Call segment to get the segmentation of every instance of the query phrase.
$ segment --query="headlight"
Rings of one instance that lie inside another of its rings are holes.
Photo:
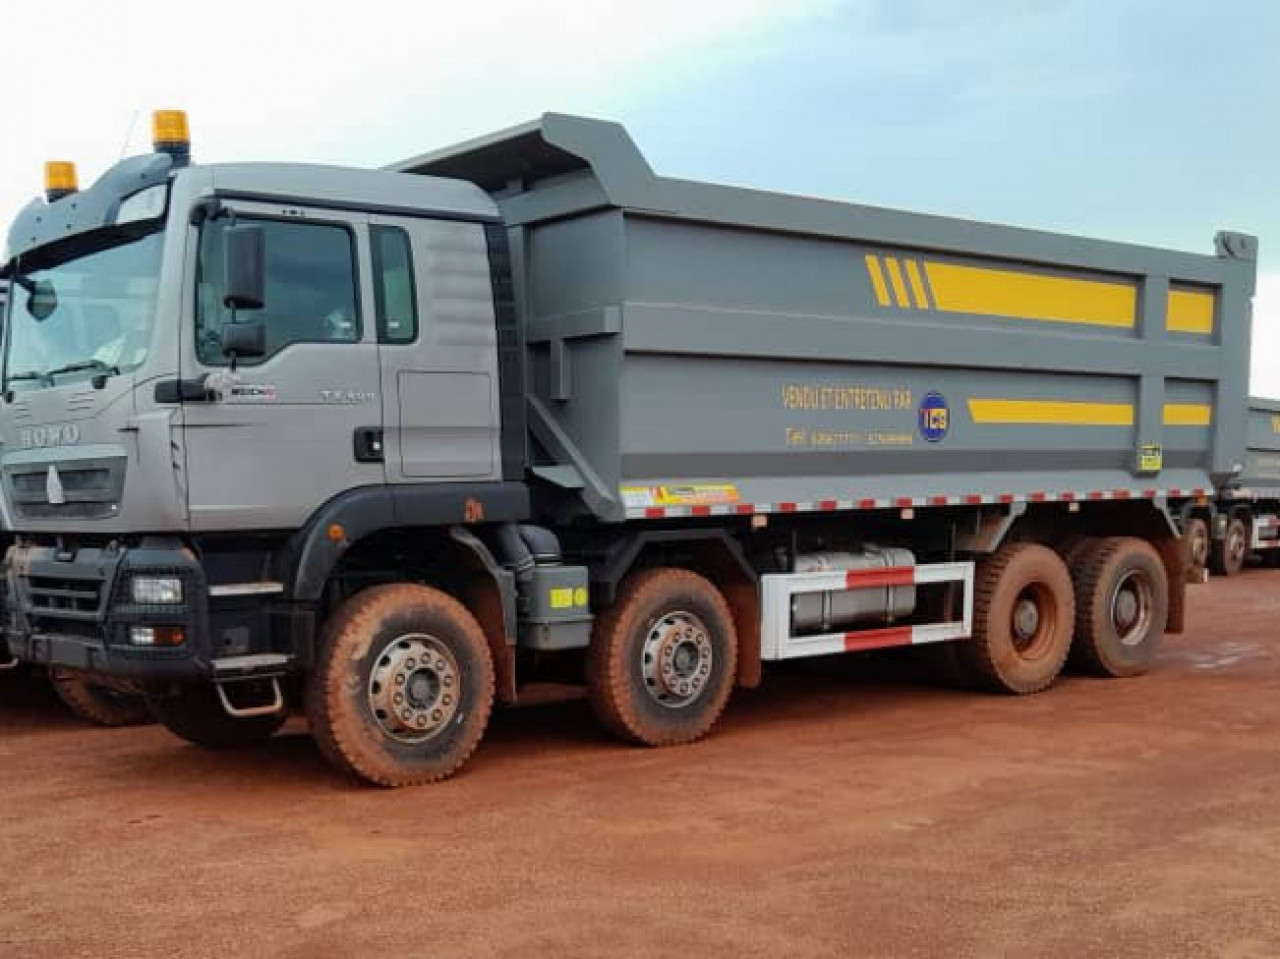
[[[115,222],[120,224],[157,218],[164,213],[167,197],[168,185],[160,184],[133,194],[122,201],[118,209]]]
[[[183,603],[183,591],[181,578],[173,577],[133,576],[131,583],[131,591],[133,602],[145,605],[174,605]]]

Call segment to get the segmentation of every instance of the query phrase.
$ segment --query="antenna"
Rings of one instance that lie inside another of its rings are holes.
[[[120,153],[119,160],[125,157],[140,111],[136,109],[132,111],[125,138]]]

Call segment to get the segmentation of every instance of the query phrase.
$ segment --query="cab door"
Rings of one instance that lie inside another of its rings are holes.
[[[388,482],[415,483],[495,479],[501,475],[499,389],[492,285],[484,226],[478,223],[371,215],[368,221],[382,380],[382,410]]]
[[[375,441],[381,428],[382,400],[377,339],[368,283],[368,268],[361,255],[367,233],[367,217],[359,214],[246,202],[233,204],[236,223],[261,226],[265,243],[265,301],[261,310],[243,311],[240,318],[261,321],[267,337],[264,357],[239,360],[233,374],[220,346],[221,328],[231,317],[222,300],[222,233],[232,218],[224,214],[201,225],[193,251],[195,287],[186,318],[180,364],[182,380],[189,382],[214,374],[212,382],[225,384],[219,399],[184,403],[184,437],[190,521],[193,530],[296,529],[325,501],[352,488],[385,483],[384,466]]]

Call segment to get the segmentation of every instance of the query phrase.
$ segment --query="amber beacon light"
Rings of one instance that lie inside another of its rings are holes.
[[[51,203],[68,195],[76,193],[78,189],[77,174],[75,164],[68,161],[47,161],[44,167],[44,184],[46,200]]]
[[[177,110],[156,110],[152,117],[152,136],[155,152],[168,153],[174,159],[175,165],[184,165],[190,158],[190,139],[188,121],[185,111]]]

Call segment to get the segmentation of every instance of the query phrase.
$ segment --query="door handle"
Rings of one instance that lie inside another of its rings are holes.
[[[380,463],[384,461],[383,429],[378,427],[363,427],[355,429],[353,446],[355,461],[365,463]]]

